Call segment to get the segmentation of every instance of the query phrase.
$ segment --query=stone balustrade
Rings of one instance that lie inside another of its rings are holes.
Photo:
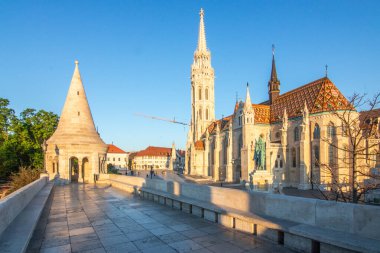
[[[179,207],[184,211],[189,210],[195,213],[199,208],[205,215],[209,210],[217,215],[213,221],[218,222],[224,225],[255,234],[261,234],[280,243],[297,250],[311,252],[338,252],[343,249],[347,250],[367,252],[380,252],[380,207],[345,203],[289,196],[262,192],[250,192],[227,188],[216,187],[137,177],[114,175],[104,175],[103,179],[115,187],[121,189],[128,187],[134,191],[141,188],[142,196],[162,204],[170,205],[174,208]],[[219,212],[210,210],[207,204],[224,210]],[[335,237],[339,239],[329,239]]]

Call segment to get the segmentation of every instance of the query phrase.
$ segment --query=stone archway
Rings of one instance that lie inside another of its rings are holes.
[[[89,161],[90,160],[86,157],[82,159],[82,167],[81,165],[82,172],[81,170],[82,174],[82,178],[83,182],[89,182],[90,180],[91,170]]]
[[[69,165],[70,179],[71,182],[78,182],[79,176],[79,161],[77,157],[71,157],[69,161]]]

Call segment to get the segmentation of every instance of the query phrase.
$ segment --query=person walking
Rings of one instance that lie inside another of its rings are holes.
[[[153,169],[153,165],[151,166],[150,175],[151,180],[152,178],[154,173]]]

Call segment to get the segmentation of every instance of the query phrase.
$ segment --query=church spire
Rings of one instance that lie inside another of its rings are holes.
[[[207,51],[206,38],[205,32],[204,17],[204,10],[201,8],[199,15],[200,15],[199,33],[198,42],[197,51],[201,52],[205,52]]]
[[[277,74],[276,70],[275,59],[275,52],[274,45],[272,45],[272,66],[271,73],[270,82],[278,82]]]
[[[279,96],[280,90],[280,82],[277,76],[276,66],[275,61],[275,48],[273,44],[272,47],[272,66],[270,79],[268,83],[268,87],[269,91],[268,90],[269,96],[270,104]]]
[[[246,91],[245,106],[243,107],[252,107],[252,103],[251,101],[249,89],[249,85],[247,81]]]

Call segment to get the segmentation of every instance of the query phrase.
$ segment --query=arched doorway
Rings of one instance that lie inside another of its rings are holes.
[[[78,159],[77,157],[74,157],[70,158],[69,166],[70,170],[71,182],[78,182],[79,174],[79,166]]]
[[[82,171],[81,170],[82,177],[82,181],[84,182],[88,182],[90,178],[89,179],[90,174],[89,161],[87,157],[85,158],[83,158],[82,163],[82,167],[81,165]]]

